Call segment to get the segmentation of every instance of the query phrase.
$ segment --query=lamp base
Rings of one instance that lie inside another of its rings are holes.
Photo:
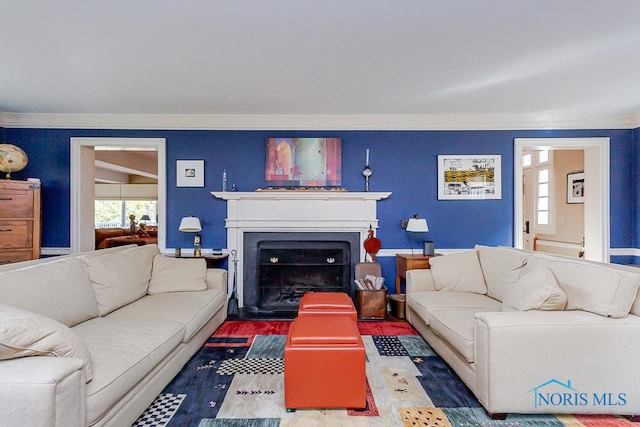
[[[423,254],[426,255],[434,255],[435,250],[435,246],[433,241],[424,241],[423,244]]]

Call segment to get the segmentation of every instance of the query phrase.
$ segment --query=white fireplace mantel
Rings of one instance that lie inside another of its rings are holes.
[[[364,259],[365,252],[362,244],[367,237],[370,228],[378,229],[377,202],[390,196],[392,192],[350,192],[326,190],[324,191],[267,191],[245,192],[211,192],[215,198],[227,201],[227,216],[226,220],[227,236],[227,246],[230,253],[234,248],[240,258],[243,251],[244,232],[359,232],[361,259]],[[242,306],[242,289],[243,263],[241,257],[237,265],[237,291],[241,308]],[[229,285],[231,288],[233,274],[229,274]]]

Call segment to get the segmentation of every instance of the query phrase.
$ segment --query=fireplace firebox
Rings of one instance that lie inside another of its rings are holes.
[[[281,317],[295,317],[300,299],[307,291],[322,292],[330,291],[345,292],[354,297],[353,280],[354,263],[359,259],[359,233],[343,233],[269,232],[267,233],[245,233],[244,250],[244,308],[247,313],[274,315]]]

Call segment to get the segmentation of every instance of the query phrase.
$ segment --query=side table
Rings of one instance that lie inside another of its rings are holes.
[[[406,274],[407,270],[416,269],[430,269],[430,258],[442,255],[437,253],[432,255],[414,254],[396,254],[396,269],[397,273],[396,278],[396,293],[401,295],[401,283],[402,279],[406,279]]]
[[[218,255],[211,255],[213,254],[206,255],[202,255],[198,257],[193,256],[192,251],[193,250],[189,250],[190,253],[185,253],[185,249],[181,255],[177,256],[173,255],[174,257],[179,258],[200,258],[205,260],[207,264],[207,268],[214,268],[218,266],[220,262],[227,258],[229,254],[225,253]]]

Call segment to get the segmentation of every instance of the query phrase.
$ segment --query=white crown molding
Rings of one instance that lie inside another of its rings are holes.
[[[633,129],[640,128],[640,113],[601,115],[560,115],[548,114],[526,115],[244,115],[224,114],[208,115],[196,114],[190,115],[144,114],[49,114],[0,112],[0,126],[6,128],[129,129],[170,130],[365,130],[500,130],[575,129]]]

